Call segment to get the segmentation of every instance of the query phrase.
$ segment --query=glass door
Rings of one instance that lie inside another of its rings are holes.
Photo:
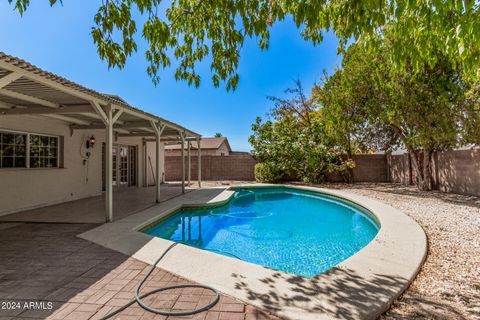
[[[118,146],[118,186],[121,187],[129,186],[129,147],[127,146]]]
[[[117,188],[121,187],[136,186],[137,184],[137,147],[135,146],[120,145],[114,144],[112,150],[112,185]],[[103,144],[102,149],[103,156],[102,161],[102,187],[105,191],[105,144]]]
[[[118,180],[117,182],[118,177],[117,173],[118,163],[117,150],[117,146],[114,145],[112,151],[112,185],[114,186],[118,186]]]

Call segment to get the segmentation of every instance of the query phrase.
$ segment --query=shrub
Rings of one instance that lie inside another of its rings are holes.
[[[280,169],[276,167],[276,165],[272,162],[263,162],[261,163],[257,163],[255,166],[254,170],[255,178],[257,182],[272,183],[276,183],[282,181],[283,177],[283,175]]]

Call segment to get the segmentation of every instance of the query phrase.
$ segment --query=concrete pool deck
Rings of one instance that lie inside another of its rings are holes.
[[[328,271],[311,278],[307,278],[269,269],[262,266],[183,245],[176,245],[158,266],[173,273],[196,282],[213,286],[222,292],[287,319],[374,319],[387,310],[390,305],[408,286],[415,276],[424,261],[427,250],[427,242],[425,234],[420,226],[405,214],[381,202],[343,191],[310,187],[290,186],[299,189],[316,191],[357,203],[371,211],[381,227],[375,239],[360,251]],[[214,205],[227,202],[234,192],[224,188],[200,189],[167,201],[121,220],[104,225],[84,233],[80,237],[131,256],[151,265],[172,242],[168,240],[153,237],[137,231],[184,206]]]

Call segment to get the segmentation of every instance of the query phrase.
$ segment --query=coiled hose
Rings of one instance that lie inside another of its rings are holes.
[[[135,303],[137,303],[144,309],[150,312],[166,316],[182,316],[193,315],[202,312],[211,308],[219,301],[220,293],[215,289],[206,285],[194,284],[183,284],[163,287],[144,293],[140,295],[141,288],[155,269],[157,265],[172,248],[179,243],[173,243],[168,247],[156,261],[150,270],[134,290],[134,299],[123,306],[107,314],[98,320],[105,320],[110,318],[126,309]],[[144,303],[142,299],[153,294],[160,292],[179,288],[201,288],[209,290],[215,293],[215,297],[209,304],[193,310],[175,311],[170,311],[153,308]]]

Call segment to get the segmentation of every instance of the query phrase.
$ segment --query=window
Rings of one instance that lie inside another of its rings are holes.
[[[26,167],[26,151],[27,135],[25,134],[14,133],[4,132],[0,132],[0,168],[17,168]]]
[[[29,135],[30,149],[30,156],[29,158],[30,168],[42,168],[57,167],[58,159],[58,154],[57,150],[58,146],[58,137],[45,136],[39,135],[33,135]]]
[[[58,167],[59,159],[58,160],[59,152],[59,137],[33,134],[13,132],[0,132],[0,168],[53,168]]]

